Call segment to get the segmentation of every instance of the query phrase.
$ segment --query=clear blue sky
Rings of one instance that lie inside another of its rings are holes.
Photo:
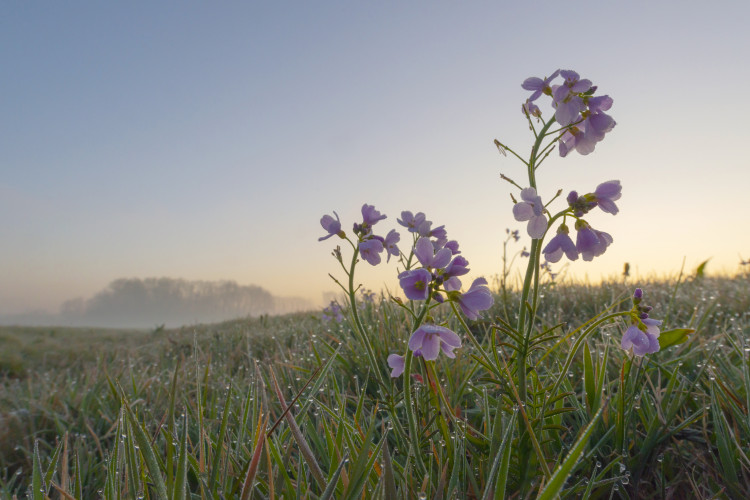
[[[557,68],[574,69],[615,99],[611,114],[619,124],[592,155],[550,160],[539,174],[540,193],[546,200],[559,189],[588,191],[604,180],[621,179],[623,190],[619,215],[598,214],[590,222],[615,237],[611,249],[592,263],[575,262],[568,272],[593,279],[618,272],[626,260],[641,274],[676,272],[684,257],[689,268],[713,256],[709,269],[735,271],[740,257],[750,258],[750,234],[741,214],[750,180],[746,133],[750,2],[392,2],[14,2],[5,2],[0,11],[0,293],[0,314],[55,308],[65,299],[90,296],[116,277],[165,276],[209,280],[228,279],[261,285],[276,295],[295,295],[319,301],[324,290],[335,290],[326,273],[337,271],[330,254],[332,239],[319,244],[321,215],[337,210],[348,229],[365,201],[389,215],[382,228],[394,228],[401,210],[423,211],[460,242],[475,276],[499,273],[501,241],[506,227],[521,227],[512,219],[508,185],[499,179],[499,172],[522,179],[521,163],[500,156],[492,143],[495,137],[527,153],[531,138],[518,109],[528,94],[519,85],[527,76],[545,76]],[[393,285],[394,264],[361,274],[366,285],[375,289]]]

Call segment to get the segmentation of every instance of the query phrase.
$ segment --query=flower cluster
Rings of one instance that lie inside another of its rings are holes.
[[[662,321],[649,318],[649,313],[653,307],[641,305],[643,294],[642,289],[637,288],[633,295],[633,308],[631,312],[631,326],[625,331],[621,343],[621,347],[628,352],[631,348],[634,355],[641,357],[646,354],[657,353],[660,349],[659,338]]]
[[[323,313],[322,320],[327,323],[332,322],[340,323],[344,321],[343,308],[335,301],[331,301],[328,307],[324,308],[322,312]]]
[[[613,118],[604,112],[611,108],[613,101],[608,95],[594,96],[596,88],[590,80],[580,78],[579,74],[571,70],[556,70],[551,76],[543,79],[535,77],[528,78],[522,84],[522,88],[533,92],[521,109],[527,116],[541,117],[541,111],[534,101],[544,94],[552,98],[552,105],[555,110],[555,120],[564,128],[559,137],[559,155],[564,157],[573,149],[584,156],[593,152],[595,147],[616,124]],[[564,79],[560,85],[551,83],[559,76]]]
[[[381,254],[385,249],[388,262],[391,256],[400,256],[397,244],[400,240],[400,235],[393,229],[384,237],[373,234],[372,227],[378,222],[388,217],[382,214],[371,205],[364,204],[361,210],[363,221],[353,225],[353,231],[359,241],[357,247],[361,257],[370,264],[374,266],[381,262]],[[321,226],[329,233],[318,240],[322,241],[336,235],[345,240],[346,234],[341,228],[341,224],[337,214],[334,211],[335,219],[329,215],[325,215],[320,219]]]
[[[611,180],[598,185],[594,192],[579,196],[576,191],[571,191],[567,198],[569,206],[564,215],[576,218],[575,227],[577,234],[575,244],[569,235],[570,231],[567,225],[563,222],[558,228],[556,234],[547,244],[542,251],[547,261],[553,263],[558,262],[564,254],[571,261],[577,260],[580,254],[584,261],[590,261],[595,257],[602,255],[613,241],[612,236],[605,232],[594,229],[581,217],[598,206],[603,211],[614,215],[620,211],[615,203],[621,196],[621,186],[619,180]]]
[[[466,292],[460,292],[462,285],[459,277],[469,273],[468,262],[460,253],[458,243],[453,240],[449,241],[444,226],[431,230],[431,224],[421,212],[415,215],[405,210],[398,222],[415,234],[416,241],[412,253],[422,267],[405,270],[398,276],[401,288],[408,299],[418,301],[433,299],[440,304],[447,300],[455,302],[469,319],[477,320],[480,312],[490,308],[494,301],[485,278],[477,278]],[[413,332],[409,342],[409,348],[416,356],[420,356],[429,361],[435,360],[440,352],[451,358],[455,356],[453,350],[461,346],[460,337],[446,327],[428,323],[420,326]],[[393,354],[387,358],[393,377],[399,376],[404,370],[404,356]]]

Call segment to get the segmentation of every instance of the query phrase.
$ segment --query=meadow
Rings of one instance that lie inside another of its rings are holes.
[[[454,359],[439,357],[433,370],[413,373],[413,406],[422,435],[416,445],[425,458],[424,471],[417,467],[411,449],[400,378],[379,380],[372,374],[350,319],[326,320],[318,313],[242,319],[222,323],[149,331],[0,327],[0,498],[312,498],[545,498],[546,484],[561,483],[555,491],[564,498],[746,498],[750,489],[750,274],[730,277],[676,276],[633,282],[624,277],[596,284],[541,281],[545,305],[536,318],[540,332],[559,325],[553,339],[531,357],[530,387],[534,388],[525,412],[514,403],[513,385],[480,369],[481,358],[468,341]],[[687,338],[646,357],[631,358],[619,347],[624,325],[615,321],[603,323],[575,349],[578,327],[602,311],[623,309],[635,286],[643,288],[666,329],[693,328]],[[385,296],[358,301],[359,315],[384,374],[388,372],[387,355],[403,350],[411,330],[408,315]],[[519,413],[543,415],[539,451],[553,475],[534,478],[522,492],[517,466]],[[521,291],[494,288],[495,305],[470,327],[481,346],[495,341],[500,357],[512,357],[492,325],[514,321]],[[561,379],[560,393],[551,398],[539,380]],[[444,316],[447,326],[461,332],[454,316]],[[449,409],[454,418],[443,419],[436,405]]]

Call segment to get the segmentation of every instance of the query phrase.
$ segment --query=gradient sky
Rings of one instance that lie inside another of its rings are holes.
[[[381,233],[395,227],[401,210],[421,211],[458,241],[476,276],[498,274],[504,229],[523,227],[512,219],[509,184],[500,181],[500,171],[522,183],[522,164],[499,155],[492,141],[496,138],[527,154],[532,140],[519,109],[528,94],[519,85],[527,76],[546,76],[558,68],[577,70],[615,100],[610,112],[618,124],[592,155],[550,159],[538,172],[540,192],[546,201],[559,189],[589,191],[602,181],[620,179],[624,188],[617,217],[599,212],[586,219],[615,238],[612,247],[592,263],[573,262],[568,273],[593,279],[620,272],[626,260],[639,274],[676,272],[684,259],[689,270],[711,256],[710,270],[736,272],[740,256],[750,259],[750,236],[742,208],[750,183],[747,149],[750,2],[571,2],[263,2],[4,2],[0,22],[0,314],[56,308],[66,299],[91,296],[115,278],[163,276],[257,284],[275,294],[321,300],[322,292],[335,290],[326,273],[339,271],[330,255],[334,240],[319,243],[321,215],[337,210],[348,230],[366,201],[387,214]],[[363,283],[375,290],[394,285],[394,263],[361,273]]]

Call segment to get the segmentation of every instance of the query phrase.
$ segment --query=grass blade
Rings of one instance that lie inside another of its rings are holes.
[[[539,495],[536,500],[552,500],[557,498],[564,486],[565,482],[580,459],[602,413],[607,404],[606,402],[596,413],[582,433],[579,437],[562,463],[555,471],[549,481]]]

